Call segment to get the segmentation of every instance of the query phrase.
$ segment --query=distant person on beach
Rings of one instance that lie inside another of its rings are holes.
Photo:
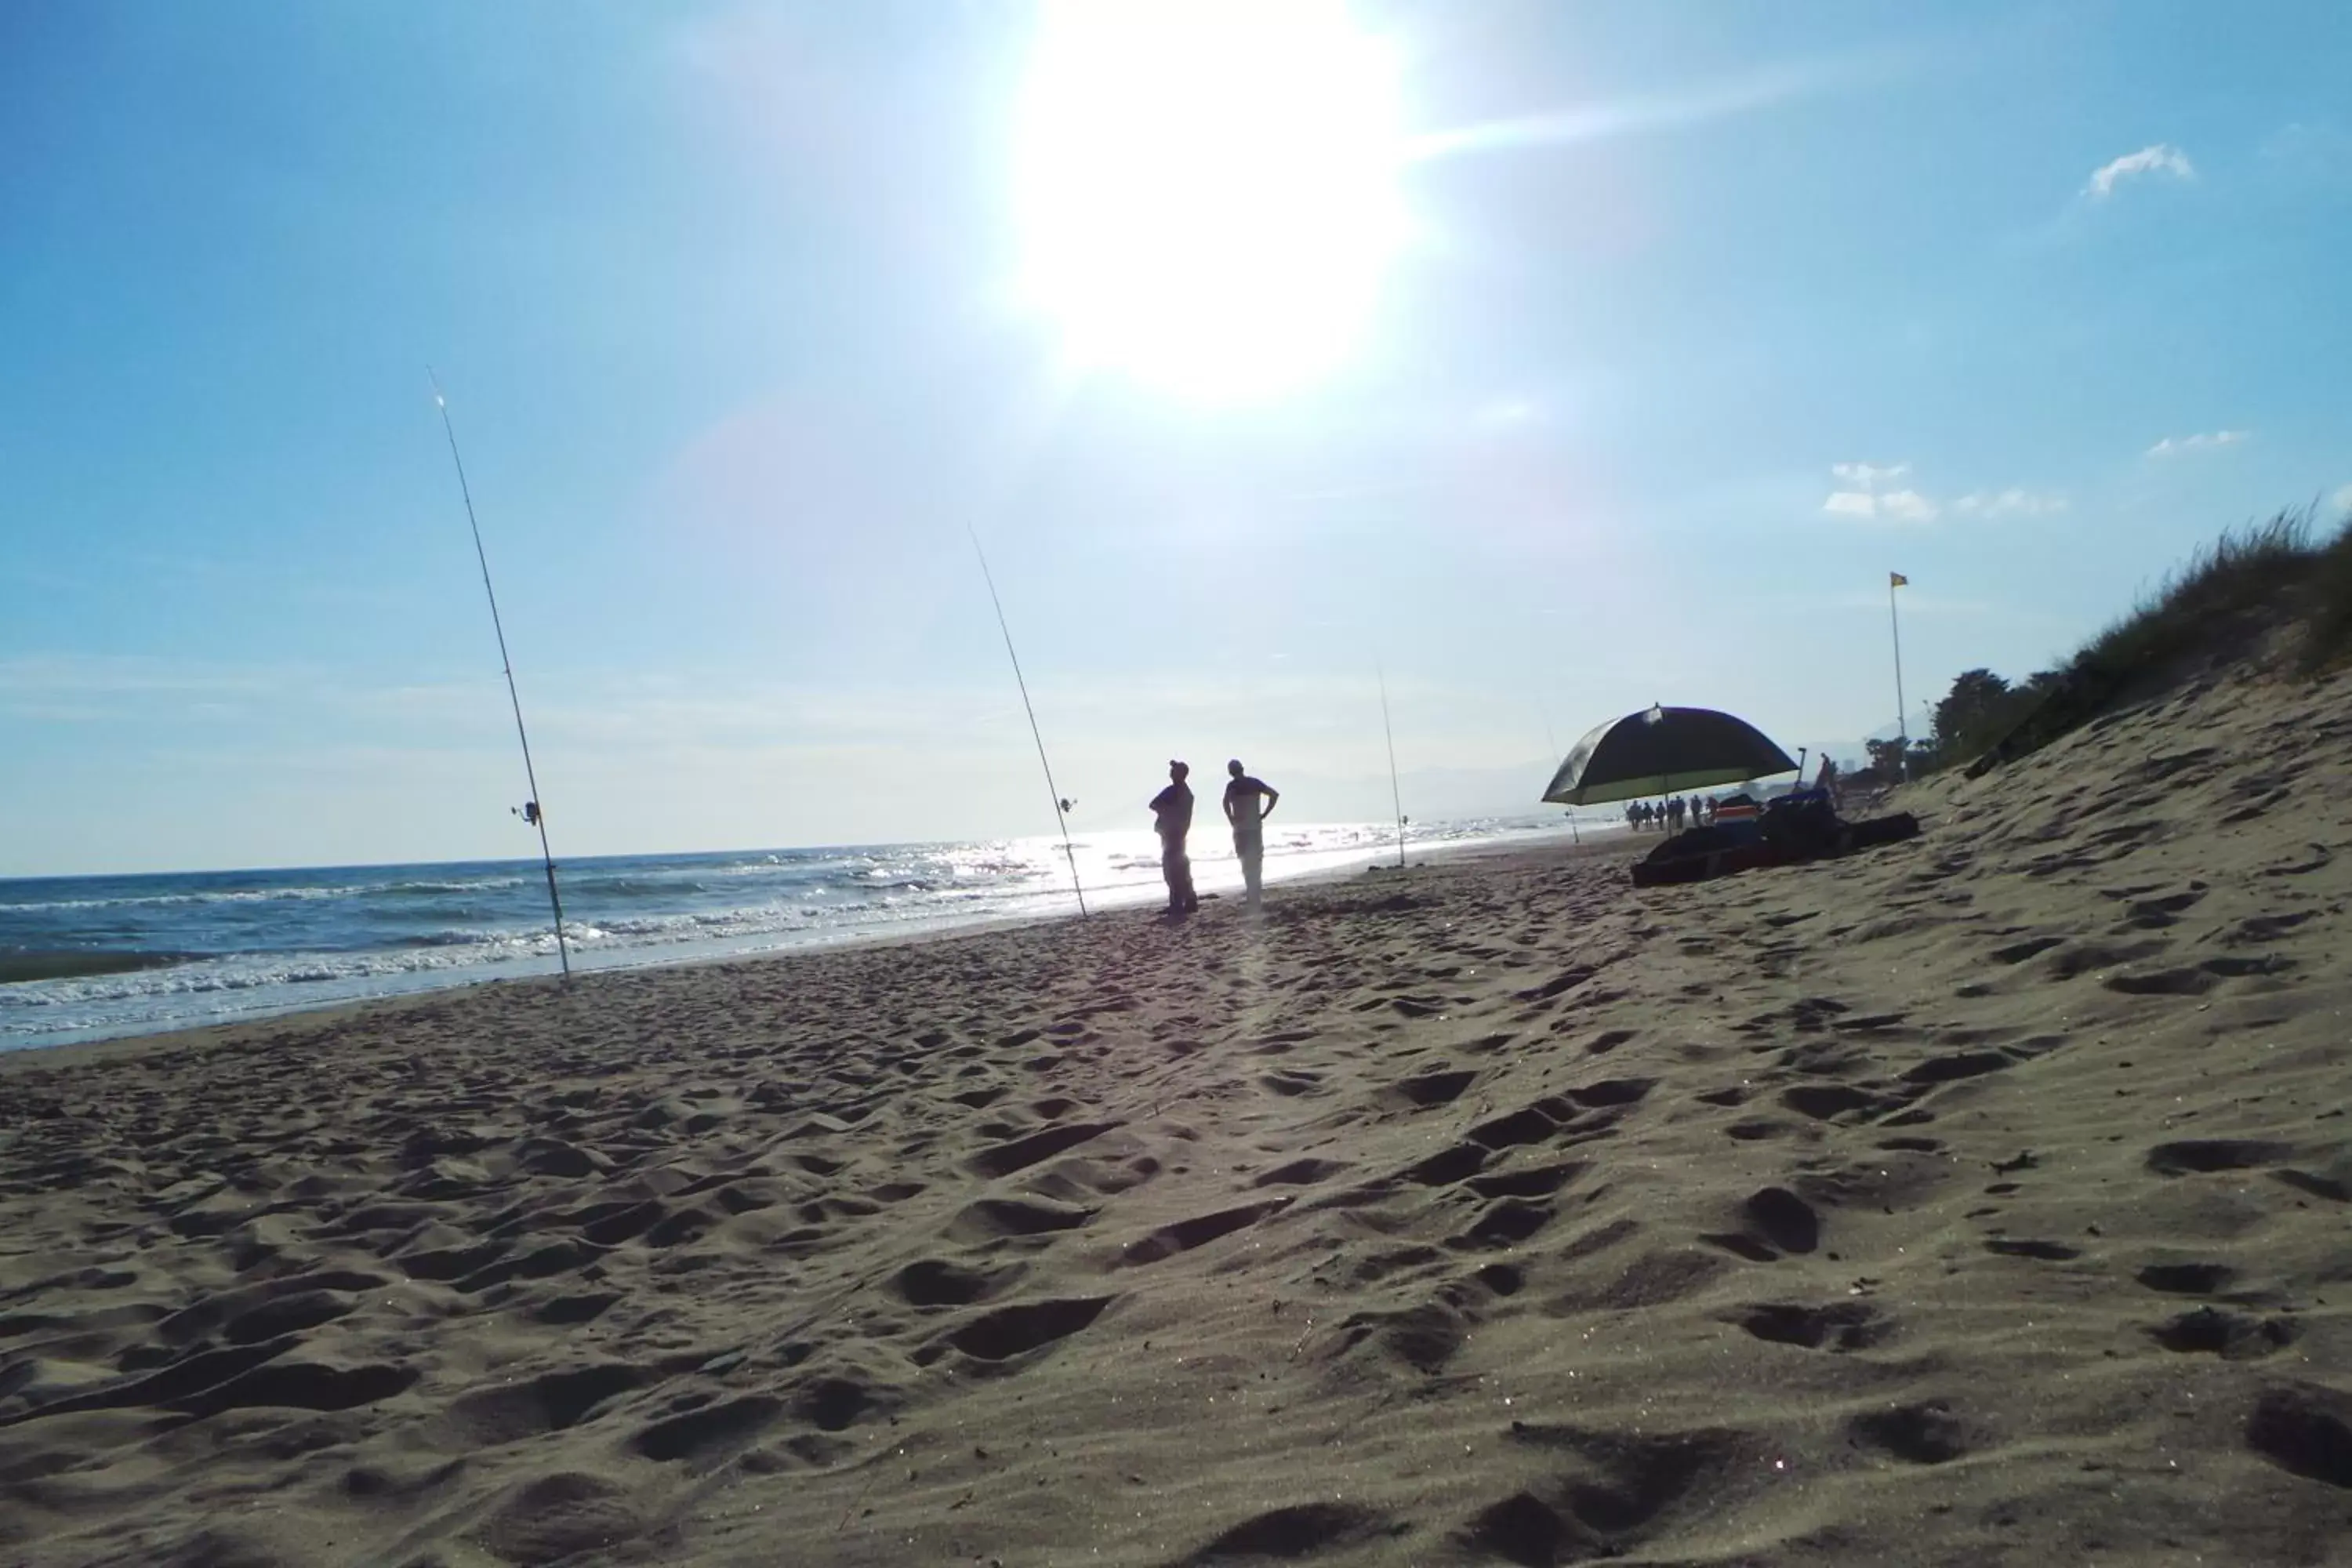
[[[1198,900],[1192,883],[1186,847],[1195,800],[1186,782],[1190,767],[1181,760],[1170,762],[1171,784],[1149,803],[1162,846],[1162,869],[1169,891],[1169,911],[1189,913],[1198,909]]]
[[[1269,816],[1280,798],[1277,791],[1247,773],[1238,759],[1228,762],[1230,779],[1223,795],[1223,807],[1233,831],[1235,848],[1244,873],[1246,902],[1254,908],[1261,902],[1263,847],[1261,824],[1265,816]]]
[[[1682,830],[1685,813],[1685,804],[1683,797],[1675,796],[1668,804],[1668,816],[1670,826],[1670,831],[1678,833]]]

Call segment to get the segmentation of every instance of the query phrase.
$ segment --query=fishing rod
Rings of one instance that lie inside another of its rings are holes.
[[[569,979],[569,962],[555,869],[530,752],[518,691],[487,562],[487,558],[446,399],[436,379],[428,366],[436,401],[444,424],[479,562],[521,746],[530,796],[520,812],[526,823],[537,828],[540,837],[562,975]]]
[[[1538,706],[1546,731],[1548,751],[1551,765],[1557,766],[1560,759],[1555,732],[1549,713],[1548,705],[1539,702]],[[1580,846],[1580,837],[1575,809],[1570,806],[1566,814],[1571,827],[1572,842]]]
[[[1385,684],[1384,668],[1376,654],[1376,675],[1379,684],[1388,755],[1391,776],[1392,800],[1397,828],[1398,867],[1402,870],[1405,866],[1404,829],[1407,822],[1402,811],[1401,795],[1393,744],[1393,734]]]
[[[1088,916],[1082,887],[1068,831],[1066,816],[1074,803],[1061,796],[1054,781],[1042,736],[1009,630],[1009,626],[976,529],[968,524],[968,531],[979,560],[1021,695],[1056,816],[1081,917]]]

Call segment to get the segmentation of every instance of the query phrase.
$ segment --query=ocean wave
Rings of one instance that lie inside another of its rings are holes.
[[[534,863],[505,862],[287,873],[277,886],[266,872],[18,886],[32,902],[0,905],[0,942],[40,949],[97,946],[208,954],[165,969],[64,976],[0,986],[0,1047],[158,1030],[554,969],[557,942],[535,902],[541,872]],[[829,944],[879,934],[1056,913],[1072,909],[1071,862],[1059,840],[1034,837],[926,846],[620,858],[560,869],[572,964],[592,970]],[[1147,830],[1100,833],[1073,847],[1089,907],[1153,903],[1160,897],[1157,846]],[[1268,838],[1269,876],[1340,868],[1393,847],[1395,828],[1381,824],[1291,826]],[[1193,858],[1204,889],[1231,889],[1239,880],[1223,831],[1196,834]],[[1413,845],[1518,832],[1511,824],[1415,826],[1405,836]]]
[[[355,892],[376,892],[394,897],[435,897],[449,895],[469,895],[520,888],[529,885],[525,878],[511,876],[464,880],[438,881],[423,880],[396,882],[350,890]]]
[[[0,903],[0,915],[22,912],[144,907],[171,907],[324,900],[348,896],[355,889],[344,888],[294,887],[259,889],[216,889],[168,893],[125,895],[88,899]]]
[[[322,885],[310,884],[258,889],[207,889],[47,900],[0,901],[0,917],[26,913],[139,908],[174,908],[396,898],[435,897],[493,892],[528,886],[520,877],[497,877],[458,881],[402,881]]]
[[[562,886],[576,894],[607,897],[669,897],[688,896],[708,891],[699,880],[686,877],[583,874],[575,872],[562,875]]]

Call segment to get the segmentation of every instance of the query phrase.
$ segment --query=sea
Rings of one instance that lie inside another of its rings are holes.
[[[542,863],[530,860],[0,880],[0,973],[47,975],[0,984],[0,1051],[223,1024],[313,1007],[555,972],[558,957]],[[1069,845],[1047,838],[596,858],[558,861],[565,933],[574,970],[624,968],[803,948],[1077,911],[1072,864],[1090,910],[1161,903],[1157,838],[1142,831],[1085,835]],[[1399,854],[1398,828],[1382,823],[1268,826],[1265,871],[1268,883],[1378,862]],[[1560,816],[1412,824],[1403,830],[1404,851],[1532,838],[1570,831]],[[1238,894],[1240,868],[1223,833],[1193,836],[1195,884],[1202,893]]]

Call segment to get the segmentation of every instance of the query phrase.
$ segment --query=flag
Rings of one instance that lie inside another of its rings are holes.
[[[1908,577],[1899,573],[1890,572],[1890,587],[1899,587],[1908,584]]]

